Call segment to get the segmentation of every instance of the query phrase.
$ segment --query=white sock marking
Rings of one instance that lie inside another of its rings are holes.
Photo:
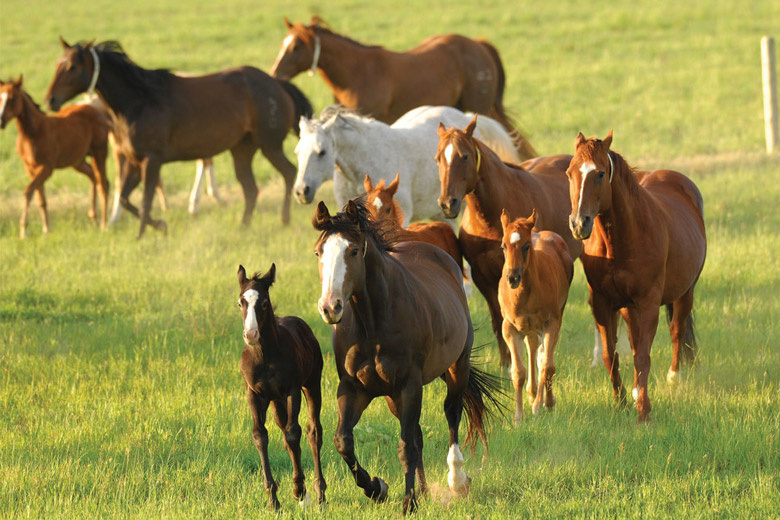
[[[451,490],[457,492],[462,491],[467,482],[467,475],[461,470],[464,460],[464,459],[457,443],[450,446],[447,458],[447,462],[449,467],[448,478],[448,485]]]
[[[244,330],[258,330],[258,324],[255,310],[255,306],[259,297],[259,293],[253,289],[249,289],[243,293],[243,297],[247,302],[247,315],[244,324]]]
[[[450,144],[448,144],[444,151],[444,154],[447,164],[450,165],[452,161],[453,150],[453,146],[450,142]]]
[[[639,389],[636,387],[635,386],[632,390],[632,395],[634,402],[636,402],[638,401],[639,393]]]

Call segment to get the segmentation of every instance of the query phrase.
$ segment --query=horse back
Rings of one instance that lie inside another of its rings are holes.
[[[429,223],[417,222],[411,224],[404,230],[399,233],[402,240],[426,242],[438,247],[450,255],[462,271],[463,269],[462,256],[456,235],[450,226],[443,222],[431,222]]]
[[[294,316],[287,316],[283,317],[275,317],[279,339],[279,346],[291,354],[290,360],[304,387],[314,376],[316,379],[315,383],[319,385],[319,376],[322,370],[323,362],[320,346],[309,325],[301,318]]]
[[[77,165],[88,155],[104,158],[107,154],[109,125],[104,113],[89,105],[71,105],[50,116],[46,116],[47,126],[47,139],[53,141],[50,145],[44,142],[36,144],[36,148],[46,147],[45,155],[49,155],[49,150],[54,152],[50,158],[55,163],[53,167],[60,168]]]

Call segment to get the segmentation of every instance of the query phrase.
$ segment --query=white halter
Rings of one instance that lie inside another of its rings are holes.
[[[315,34],[315,46],[313,55],[313,59],[311,67],[307,74],[312,77],[317,71],[318,63],[320,55],[321,49],[321,45],[320,38]]]
[[[93,72],[90,84],[87,90],[87,92],[90,97],[94,96],[94,91],[99,76],[100,70],[100,62],[96,51],[93,46],[89,46],[89,50],[93,58]]]
[[[609,151],[607,151],[607,155],[609,160],[610,166],[610,173],[609,180],[611,184],[613,176],[614,170],[614,165]]]

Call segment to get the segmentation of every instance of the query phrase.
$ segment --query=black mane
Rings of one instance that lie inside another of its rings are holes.
[[[157,69],[153,70],[145,69],[136,64],[125,52],[118,41],[104,41],[94,46],[100,58],[102,68],[109,68],[118,75],[135,91],[152,101],[159,101],[161,97],[170,92],[170,82],[174,75],[167,69]],[[82,47],[86,44],[78,44]]]
[[[322,240],[325,236],[334,233],[340,233],[355,241],[361,241],[361,235],[367,235],[381,251],[389,252],[394,251],[394,245],[400,241],[397,233],[392,223],[376,222],[366,207],[365,194],[348,202],[346,206],[339,212],[323,223],[315,223],[315,228],[322,232],[318,241]],[[357,210],[355,218],[347,212],[347,208],[353,202]]]

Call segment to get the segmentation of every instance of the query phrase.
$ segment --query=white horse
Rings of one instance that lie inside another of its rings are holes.
[[[464,127],[474,116],[448,106],[421,106],[408,112],[391,125],[334,106],[324,109],[319,120],[300,118],[300,139],[295,150],[298,161],[298,172],[293,191],[298,203],[309,204],[323,181],[333,178],[336,203],[342,208],[349,199],[364,193],[363,180],[367,174],[375,185],[383,178],[388,184],[399,174],[401,183],[395,197],[405,215],[404,228],[412,221],[427,219],[450,221],[445,219],[437,203],[440,187],[437,164],[434,160],[438,144],[437,127],[440,121],[447,126]],[[510,136],[498,122],[486,116],[479,115],[475,135],[507,162],[519,163],[520,159]]]

